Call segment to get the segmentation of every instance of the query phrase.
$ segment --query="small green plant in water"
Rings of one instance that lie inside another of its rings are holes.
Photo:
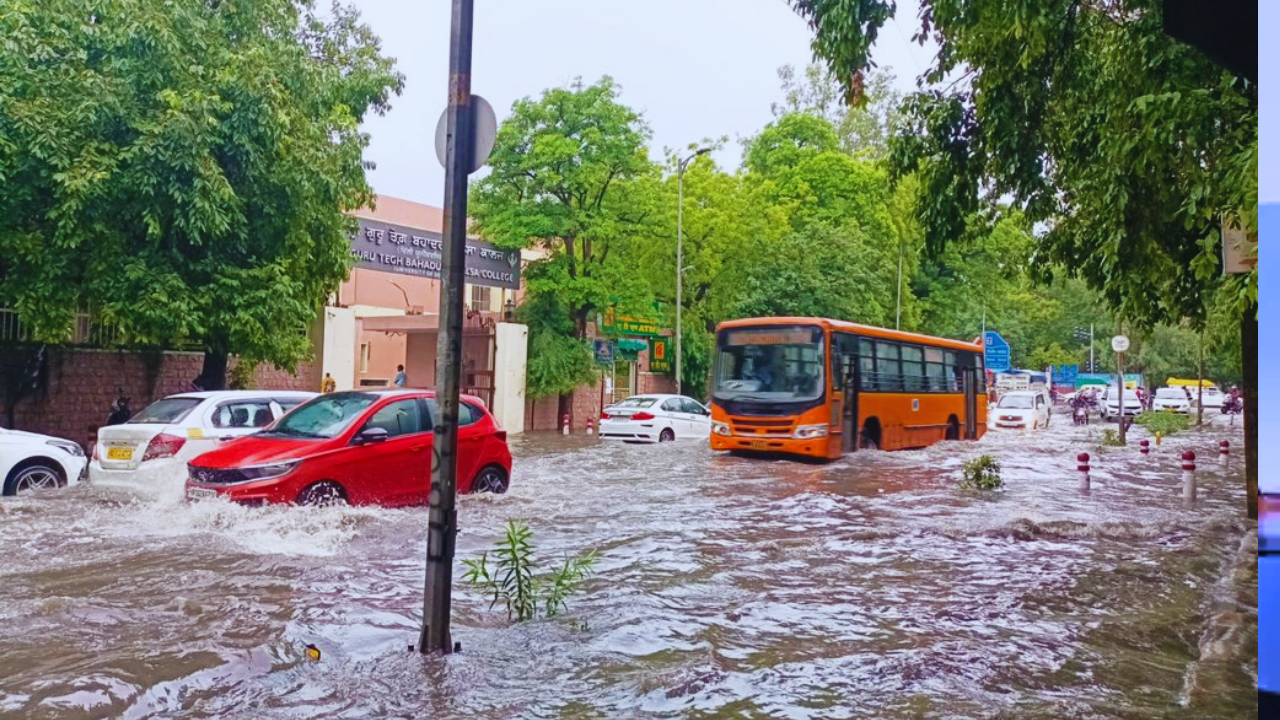
[[[983,455],[964,462],[963,467],[963,476],[961,487],[972,489],[993,490],[1002,486],[1003,482],[1000,476],[1000,464],[996,459],[988,455]]]
[[[539,567],[534,558],[533,533],[524,521],[508,520],[504,536],[495,543],[490,564],[490,552],[484,552],[478,560],[463,560],[466,570],[464,580],[489,596],[491,609],[500,603],[505,604],[509,619],[523,621],[535,619],[540,613],[547,618],[554,617],[567,608],[566,600],[593,571],[598,559],[593,550],[573,558],[566,555],[564,563],[553,570],[539,573]]]
[[[1142,414],[1134,421],[1138,424],[1143,425],[1152,435],[1159,434],[1166,437],[1188,429],[1192,423],[1190,415],[1162,411]]]
[[[1106,447],[1121,447],[1125,444],[1120,438],[1118,431],[1110,428],[1102,429],[1102,436],[1099,442],[1100,445]]]

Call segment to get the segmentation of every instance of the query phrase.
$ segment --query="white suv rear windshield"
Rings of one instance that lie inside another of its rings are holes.
[[[203,401],[198,398],[166,398],[152,404],[129,420],[129,424],[170,424],[180,422],[196,407]]]

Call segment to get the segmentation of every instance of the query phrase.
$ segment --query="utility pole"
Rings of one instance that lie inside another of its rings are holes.
[[[900,250],[898,267],[897,290],[897,294],[895,330],[900,330],[902,287],[903,260],[904,250],[904,244],[900,241]],[[985,306],[984,308],[984,318],[985,316]]]
[[[688,164],[698,156],[709,152],[710,148],[703,147],[697,150],[692,154],[678,162],[678,207],[676,281],[676,394],[682,394],[682,293],[684,268],[683,263],[682,245],[683,235],[682,229],[683,209],[683,175]]]
[[[435,420],[427,545],[426,579],[423,620],[419,646],[420,653],[449,653],[453,651],[450,628],[452,566],[457,529],[456,490],[458,413],[462,346],[463,294],[465,279],[468,174],[474,153],[471,75],[473,0],[452,0],[452,10],[448,104],[446,112],[445,183],[443,222],[442,272],[439,301],[440,317],[437,350],[437,403],[441,416]]]

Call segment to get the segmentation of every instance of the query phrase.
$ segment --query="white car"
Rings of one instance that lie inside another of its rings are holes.
[[[994,423],[997,428],[1034,429],[1047,427],[1051,417],[1051,411],[1049,399],[1043,391],[1026,391],[1009,391],[1000,397],[994,409]]]
[[[1108,421],[1121,415],[1119,392],[1115,386],[1108,386],[1103,392],[1099,402],[1102,420]],[[1143,409],[1142,402],[1138,397],[1136,389],[1126,387],[1123,394],[1124,416],[1136,416],[1142,413]]]
[[[0,429],[0,480],[3,480],[2,494],[8,496],[30,490],[45,489],[74,484],[82,480],[88,463],[83,449],[75,442],[45,435],[14,430]]]
[[[691,398],[675,395],[648,394],[633,396],[608,407],[602,412],[599,425],[599,438],[604,439],[615,439],[633,442],[661,442],[687,438],[708,439],[711,431],[710,412],[706,407]]]
[[[314,392],[255,390],[231,390],[186,393],[169,396],[152,404],[125,423],[100,428],[89,468],[89,482],[96,487],[147,495],[173,494],[180,497],[188,474],[187,462],[225,442],[257,432],[281,417],[290,409],[316,396]]]
[[[1203,390],[1203,398],[1201,401],[1205,414],[1210,414],[1211,411],[1220,412],[1223,404],[1227,396],[1218,387],[1205,387]],[[1193,398],[1196,398],[1199,393],[1199,389],[1191,388]]]
[[[1187,414],[1191,412],[1194,406],[1194,395],[1188,397],[1188,391],[1182,387],[1166,387],[1157,389],[1152,401],[1152,410],[1157,411],[1166,411]]]

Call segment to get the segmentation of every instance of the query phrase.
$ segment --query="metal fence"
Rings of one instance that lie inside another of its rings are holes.
[[[122,343],[123,334],[118,326],[97,320],[89,312],[79,312],[75,314],[71,335],[64,344],[73,346],[99,348],[119,347]],[[17,311],[9,308],[0,308],[0,343],[31,343],[33,339],[28,323],[24,323]]]

